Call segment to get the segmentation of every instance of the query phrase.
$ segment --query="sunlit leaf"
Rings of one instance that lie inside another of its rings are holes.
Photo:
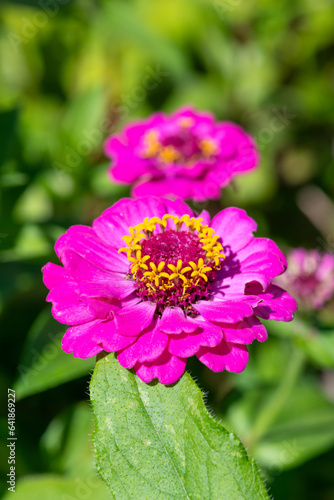
[[[106,482],[116,499],[130,498],[134,499],[204,499],[217,500],[222,498],[256,500],[269,498],[253,459],[249,458],[243,446],[234,434],[229,432],[207,412],[203,402],[203,396],[189,374],[185,374],[178,383],[168,386],[157,383],[145,384],[133,373],[120,366],[114,353],[98,361],[91,382],[91,399],[96,421],[96,429],[94,437],[98,469],[102,477]]]

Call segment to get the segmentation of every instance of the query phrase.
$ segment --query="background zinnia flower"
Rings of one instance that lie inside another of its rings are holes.
[[[321,309],[327,300],[334,296],[334,255],[328,252],[320,252],[315,249],[308,250],[304,248],[297,248],[290,251],[288,255],[288,268],[283,275],[278,278],[276,282],[289,290],[298,301],[301,307],[305,309]]]
[[[183,108],[169,116],[159,112],[146,119],[129,125],[118,135],[113,135],[106,141],[105,148],[106,154],[113,159],[109,172],[113,180],[134,185],[132,192],[133,196],[154,195],[174,195],[178,197],[200,201],[219,198],[221,188],[229,184],[234,177],[255,168],[258,163],[258,154],[253,140],[238,125],[228,122],[216,122],[212,114],[194,111],[190,108]]]
[[[134,368],[139,377],[147,383],[156,377],[164,384],[174,383],[183,374],[188,357],[195,355],[212,370],[239,372],[245,368],[248,360],[247,345],[256,339],[262,342],[267,338],[266,330],[258,318],[291,321],[297,303],[288,293],[271,283],[272,279],[283,272],[286,266],[285,258],[273,241],[265,238],[255,238],[256,223],[240,208],[227,208],[216,215],[211,221],[208,213],[203,211],[198,218],[184,202],[149,197],[136,200],[123,199],[108,209],[93,222],[93,227],[73,226],[57,241],[55,249],[63,266],[48,263],[43,269],[45,285],[51,290],[46,300],[53,302],[52,312],[55,318],[62,323],[72,325],[65,333],[62,344],[64,350],[82,358],[93,356],[103,350],[118,353],[118,360],[125,368]]]

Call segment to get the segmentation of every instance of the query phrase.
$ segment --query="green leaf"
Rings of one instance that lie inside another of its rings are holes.
[[[86,401],[82,401],[69,409],[67,408],[55,417],[48,426],[40,441],[40,446],[47,457],[53,471],[60,472],[72,477],[84,477],[94,469],[95,461],[90,438],[94,428],[93,415],[90,405]]]
[[[58,322],[52,318],[48,307],[47,309],[43,310],[37,318],[28,332],[21,360],[18,366],[18,377],[14,385],[17,399],[21,399],[28,396],[47,390],[85,375],[93,368],[94,362],[91,358],[87,359],[79,359],[74,357],[70,354],[64,352],[61,347],[61,340],[64,333],[59,331],[60,326]]]
[[[49,344],[49,356],[42,352],[36,354],[36,358],[32,366],[26,367],[20,364],[19,369],[20,376],[14,385],[14,389],[16,392],[17,400],[46,390],[52,388],[80,377],[88,373],[92,367],[92,359],[77,359],[61,350],[60,346],[62,333],[55,339],[59,346]]]
[[[110,494],[102,481],[97,477],[95,472],[93,472],[85,478],[70,479],[54,475],[44,475],[28,477],[20,480],[15,489],[15,500],[34,500],[38,499],[49,500],[75,500],[79,499],[92,500],[110,500]],[[13,492],[7,491],[2,500],[8,500],[12,499]]]
[[[260,465],[272,471],[280,471],[289,469],[297,466],[333,447],[334,443],[334,405],[325,398],[318,385],[309,380],[301,382],[291,393],[285,404],[273,422],[252,448],[252,453],[256,458]],[[272,389],[250,391],[240,400],[234,403],[229,409],[228,418],[230,424],[243,438],[247,444],[250,440],[252,426],[273,392]]]
[[[287,406],[262,440],[254,450],[254,454],[263,465],[272,469],[281,470],[288,469],[299,465],[333,447],[334,443],[334,407],[321,393],[318,386],[309,383],[305,383],[296,388]]]
[[[90,389],[96,424],[94,439],[98,470],[116,499],[143,499],[148,500],[187,499],[212,500],[225,498],[256,500],[269,498],[254,461],[248,457],[245,449],[234,434],[229,432],[208,413],[203,402],[203,395],[187,372],[176,384],[165,386],[159,383],[144,384],[134,373],[123,368],[118,362],[113,353],[98,361],[92,378]]]

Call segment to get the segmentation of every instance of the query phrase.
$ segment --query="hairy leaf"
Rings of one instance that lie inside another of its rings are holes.
[[[166,386],[157,383],[145,384],[133,373],[120,366],[114,354],[110,354],[98,361],[91,382],[91,397],[96,423],[94,438],[98,469],[116,499],[143,499],[147,500],[188,499],[229,499],[233,500],[246,499],[268,499],[267,493],[254,461],[248,457],[244,448],[236,436],[228,431],[208,413],[203,402],[202,393],[187,372],[176,385]]]

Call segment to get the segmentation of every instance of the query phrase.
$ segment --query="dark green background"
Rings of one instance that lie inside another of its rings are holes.
[[[36,482],[20,484],[17,491],[25,498],[61,498],[60,487],[75,499],[82,480],[94,498],[109,498],[103,486],[86,485],[93,466],[89,436],[92,424],[87,392],[90,371],[94,361],[82,361],[60,352],[60,337],[65,328],[51,318],[49,305],[45,305],[46,290],[42,283],[40,269],[49,260],[55,261],[53,243],[71,224],[88,224],[114,201],[128,194],[128,188],[112,185],[104,174],[108,163],[103,154],[103,141],[107,134],[120,129],[127,122],[160,109],[170,112],[185,103],[214,112],[218,119],[237,121],[255,136],[261,153],[261,168],[226,189],[220,204],[242,206],[259,222],[259,235],[273,238],[284,250],[297,246],[334,251],[333,168],[334,91],[334,12],[332,0],[265,1],[245,0],[92,0],[36,2],[18,0],[0,3],[0,138],[1,190],[0,257],[2,262],[0,295],[2,364],[0,369],[1,405],[5,410],[7,387],[17,388],[17,476],[53,474],[53,480],[43,476]],[[297,324],[269,327],[270,339],[264,344],[250,346],[250,363],[242,375],[214,374],[192,359],[187,367],[207,394],[207,402],[225,425],[234,430],[257,459],[274,499],[329,499],[334,497],[334,322],[333,303],[318,313],[297,318]],[[8,474],[5,413],[1,425],[1,472]],[[145,89],[145,77],[154,71],[160,74],[154,89]]]

